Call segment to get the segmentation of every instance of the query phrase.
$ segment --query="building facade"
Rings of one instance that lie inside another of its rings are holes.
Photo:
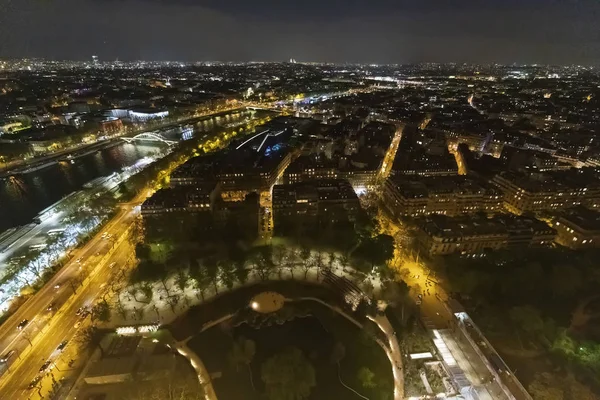
[[[483,254],[487,251],[508,248],[550,246],[553,242],[556,235],[556,231],[543,222],[533,218],[522,217],[507,215],[492,218],[478,217],[459,217],[453,218],[441,215],[434,215],[419,220],[417,224],[419,230],[418,241],[422,250],[431,255],[468,254]]]
[[[319,227],[353,221],[361,210],[360,204],[357,196],[349,182],[345,180],[335,179],[328,180],[317,180],[285,185],[276,185],[273,189],[272,201],[274,230],[279,234],[290,234],[299,230],[308,230]]]
[[[522,173],[504,172],[495,176],[492,181],[504,194],[504,206],[510,211],[519,215],[528,212],[544,212],[557,211],[581,205],[591,208],[600,208],[600,181],[584,171],[572,170],[552,173],[532,173],[528,174]]]
[[[416,217],[433,214],[441,214],[451,216],[481,212],[491,214],[501,210],[503,202],[502,192],[481,180],[465,176],[431,177],[403,176],[397,175],[387,179],[384,186],[382,199],[389,211],[396,217]]]
[[[564,246],[574,249],[579,249],[596,247],[600,246],[600,213],[581,207],[577,207],[572,209],[567,210],[552,220],[551,225],[557,232],[556,242]]]

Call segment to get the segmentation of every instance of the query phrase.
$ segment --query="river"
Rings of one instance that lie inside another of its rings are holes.
[[[132,165],[138,160],[153,153],[156,153],[167,145],[159,142],[136,142],[130,143],[121,142],[116,145],[76,159],[72,163],[62,162],[37,171],[9,178],[0,182],[0,232],[13,227],[29,223],[41,211],[70,193],[79,189],[86,183],[96,178],[109,175],[114,172],[119,171],[124,167]],[[218,130],[224,125],[240,123],[257,113],[245,111],[223,115],[218,117],[209,117],[191,125],[185,124],[187,135]]]

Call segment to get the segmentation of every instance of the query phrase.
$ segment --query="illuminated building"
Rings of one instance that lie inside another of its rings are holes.
[[[135,108],[137,109],[125,109],[120,108],[116,109],[111,109],[106,111],[107,114],[112,117],[117,118],[129,120],[133,122],[146,122],[150,120],[157,119],[161,119],[165,118],[169,116],[169,111],[165,110],[158,110],[149,108],[147,109]]]
[[[518,215],[528,212],[541,212],[556,211],[581,205],[591,208],[600,208],[600,181],[594,176],[593,172],[582,169],[571,169],[573,170],[541,173],[534,173],[502,172],[495,177],[492,182],[498,186],[504,193],[504,204],[508,210]]]
[[[178,212],[198,212],[211,211],[219,194],[219,185],[207,183],[200,185],[161,189],[156,192],[143,203],[141,207],[141,214],[144,216],[155,214],[162,214]]]
[[[120,131],[123,127],[123,125],[122,120],[112,117],[108,117],[99,122],[100,128],[103,133],[115,133]]]
[[[292,162],[285,172],[283,177],[284,183],[290,184],[318,179],[343,179],[348,180],[355,189],[368,187],[374,185],[380,168],[381,157],[373,157],[373,162],[360,164],[353,161],[344,156],[336,160],[330,159],[320,156],[301,156]]]
[[[293,134],[293,129],[284,126],[280,129],[276,129],[274,125],[269,125],[269,129],[264,129],[247,139],[232,144],[224,154],[204,155],[190,159],[171,174],[171,187],[200,184],[207,181],[220,181],[222,191],[231,193],[238,192],[242,195],[252,191],[262,191],[269,190],[275,183],[298,153],[287,142]]]
[[[309,230],[319,227],[346,223],[354,220],[356,216],[361,210],[360,204],[357,195],[348,181],[337,179],[322,179],[286,185],[274,185],[272,197],[274,228],[278,234],[288,234],[304,230]]]
[[[489,218],[478,216],[466,216],[453,218],[441,215],[434,215],[421,219],[416,223],[419,229],[418,240],[420,247],[430,255],[466,254],[483,255],[486,251],[507,248],[550,246],[553,242],[556,235],[556,231],[543,222],[533,218],[505,215]]]
[[[600,213],[581,207],[577,207],[572,209],[567,210],[557,217],[552,220],[551,224],[557,232],[557,236],[556,241],[560,244],[567,247],[575,249],[587,248],[600,246]]]
[[[480,180],[465,176],[431,177],[409,176],[398,175],[387,179],[383,192],[383,201],[390,212],[396,217],[414,217],[435,214],[441,214],[451,216],[480,212],[493,213],[500,211],[503,205],[502,194],[499,190]]]
[[[192,234],[202,231],[222,231],[231,233],[257,234],[258,228],[259,195],[255,193],[250,193],[238,201],[227,201],[220,191],[220,184],[203,183],[196,186],[181,186],[159,190],[144,202],[141,207],[141,211],[147,231],[152,232],[159,232],[164,231],[165,234],[176,235],[175,229],[178,233],[185,232]],[[178,221],[176,228],[171,224],[172,220]]]
[[[458,166],[455,157],[449,153],[444,135],[437,135],[426,143],[421,135],[416,130],[415,126],[407,125],[403,131],[401,140],[391,170],[392,175],[442,176],[458,175]]]

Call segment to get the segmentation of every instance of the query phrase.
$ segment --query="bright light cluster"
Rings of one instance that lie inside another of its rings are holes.
[[[120,327],[116,328],[116,333],[120,335],[132,335],[136,334],[145,333],[156,332],[159,328],[159,324],[153,324],[149,325],[131,326]]]

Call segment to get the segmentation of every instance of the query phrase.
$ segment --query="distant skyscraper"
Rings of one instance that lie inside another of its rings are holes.
[[[92,60],[94,65],[98,65],[99,63],[98,56],[96,55],[92,55]]]

